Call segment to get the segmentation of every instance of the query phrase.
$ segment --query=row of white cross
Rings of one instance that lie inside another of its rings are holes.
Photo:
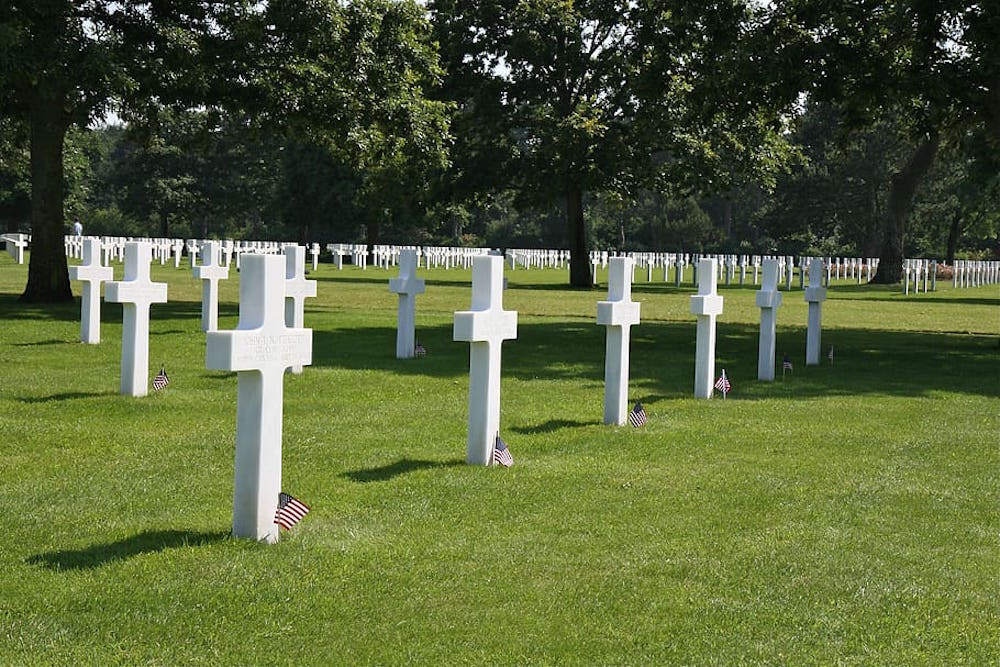
[[[75,236],[65,236],[64,240],[67,257],[83,259],[85,242],[89,239],[97,240],[100,250],[100,262],[105,266],[110,266],[112,261],[124,262],[125,245],[131,242],[139,241],[149,244],[151,249],[151,258],[159,261],[162,266],[172,259],[175,268],[180,268],[181,260],[184,253],[188,254],[190,268],[196,268],[198,258],[208,240],[160,238],[150,238],[136,239],[129,237],[91,237]],[[260,241],[236,241],[228,239],[213,242],[214,262],[218,262],[221,266],[228,268],[233,262],[239,271],[241,256],[247,254],[281,254],[288,243]],[[320,253],[319,243],[313,243],[310,248],[314,271],[317,266]]]
[[[238,372],[237,426],[233,526],[234,535],[275,543],[279,532],[274,520],[275,504],[280,491],[283,396],[283,375],[287,369],[302,373],[302,366],[311,363],[312,331],[303,327],[303,298],[316,296],[316,282],[304,279],[305,247],[285,246],[283,257],[272,254],[247,254],[240,282],[240,318],[236,331],[216,332],[217,281],[228,278],[228,267],[217,265],[221,244],[206,242],[199,248],[205,264],[194,268],[195,277],[204,281],[202,326],[206,333],[206,368]],[[150,281],[151,243],[127,242],[124,249],[124,280],[107,282],[105,301],[123,303],[123,329],[121,371],[121,394],[140,398],[147,392],[148,373],[149,313],[151,304],[167,302],[167,284]],[[99,241],[87,238],[83,243],[84,264],[72,268],[72,278],[84,282],[80,339],[88,343],[99,343],[99,282],[111,280],[112,268],[101,265]]]
[[[238,388],[233,524],[234,535],[269,542],[278,541],[278,529],[273,519],[281,481],[283,373],[312,363],[312,332],[302,325],[302,299],[316,295],[316,282],[304,280],[304,246],[286,246],[284,258],[270,254],[246,255],[240,282],[239,324],[234,331],[215,331],[214,320],[207,311],[218,305],[208,286],[228,277],[228,270],[218,265],[219,245],[208,241],[199,249],[205,263],[195,269],[195,277],[206,282],[203,304],[203,327],[206,331],[206,369],[238,372]],[[471,309],[455,313],[453,339],[470,343],[470,369],[467,462],[488,465],[499,428],[501,343],[517,337],[517,312],[502,309],[503,257],[479,255],[473,259]],[[125,244],[125,280],[107,283],[107,301],[124,303],[122,394],[143,396],[148,372],[148,320],[150,304],[166,302],[167,285],[150,281],[151,244],[132,242]],[[607,300],[598,303],[597,324],[607,326],[605,423],[623,424],[626,418],[630,327],[639,323],[639,304],[631,301],[632,258],[613,258]],[[698,330],[695,396],[711,397],[715,350],[715,319],[722,311],[722,298],[716,293],[717,273],[714,258],[699,263],[699,292],[691,298],[691,312],[698,317]],[[390,281],[389,290],[399,295],[397,357],[413,356],[414,298],[425,290],[424,281],[416,277],[417,253],[412,249],[401,252],[399,276]],[[764,264],[764,287],[756,299],[762,311],[760,379],[773,379],[774,349],[774,312],[782,298],[777,291],[778,261],[768,259]],[[819,306],[826,294],[819,284],[822,262],[815,259],[811,268],[811,285],[805,296],[810,305],[807,363],[818,363],[819,331]],[[99,292],[99,281],[110,279],[110,269],[101,265],[98,243],[91,239],[83,242],[84,265],[74,268],[74,278],[85,282],[85,294]],[[92,336],[87,336],[87,314],[97,310],[84,297],[83,338],[88,342],[99,341],[98,323],[90,322]],[[769,377],[764,377],[765,357],[769,357]]]

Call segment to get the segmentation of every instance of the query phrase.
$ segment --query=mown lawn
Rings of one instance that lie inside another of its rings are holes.
[[[152,306],[150,362],[171,375],[167,389],[139,400],[118,395],[122,308],[104,303],[101,345],[79,344],[79,304],[32,308],[17,303],[27,269],[0,255],[0,497],[11,524],[0,539],[0,665],[642,664],[655,665],[996,665],[1000,657],[1000,287],[904,295],[897,290],[836,282],[824,307],[824,365],[804,367],[806,306],[800,290],[789,292],[779,313],[778,354],[792,357],[794,372],[772,384],[756,382],[757,311],[752,286],[724,288],[717,357],[734,385],[729,399],[693,400],[694,319],[689,313],[690,283],[679,289],[636,273],[634,298],[642,303],[642,323],[633,329],[631,399],[643,401],[650,419],[643,429],[602,426],[604,331],[594,323],[605,290],[564,290],[562,271],[510,271],[504,307],[519,311],[519,335],[503,351],[502,432],[516,460],[511,470],[465,466],[468,345],[451,341],[452,312],[469,307],[469,271],[420,270],[428,291],[417,299],[418,340],[429,350],[425,359],[395,360],[395,296],[388,292],[389,271],[319,266],[319,298],[307,300],[306,325],[314,329],[314,365],[285,379],[283,488],[313,507],[310,514],[275,546],[229,538],[232,502],[236,375],[205,370],[199,286],[189,271],[154,265],[153,279],[169,281],[170,304]],[[221,288],[220,328],[237,324],[238,274]]]

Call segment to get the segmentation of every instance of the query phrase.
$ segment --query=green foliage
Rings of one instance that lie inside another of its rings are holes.
[[[27,229],[30,216],[30,195],[29,154],[27,149],[26,130],[24,124],[0,115],[0,227],[5,231],[15,232],[21,229]]]
[[[429,4],[448,75],[442,93],[459,102],[454,124],[456,140],[448,195],[459,200],[473,192],[514,188],[525,201],[546,205],[556,194],[566,198],[567,242],[574,256],[570,282],[584,285],[589,277],[586,255],[589,248],[582,193],[632,198],[644,189],[706,193],[728,190],[753,178],[767,185],[788,158],[777,111],[790,103],[755,87],[744,60],[755,28],[755,8],[744,1],[711,5],[700,3],[560,2],[545,0],[507,0],[503,2],[440,0]],[[737,68],[745,77],[733,79],[729,67]]]
[[[775,193],[758,213],[756,222],[767,236],[775,240],[782,253],[805,254],[879,256],[893,176],[901,170],[912,151],[907,136],[909,124],[895,114],[886,114],[877,122],[861,128],[846,124],[841,106],[810,102],[799,118],[792,141],[802,148],[804,161],[779,180]],[[966,234],[964,243],[975,246],[995,240],[995,222],[999,209],[996,196],[998,174],[985,169],[975,150],[982,138],[974,134],[961,143],[947,142],[916,195],[904,247],[906,255],[944,258],[949,254],[948,241],[953,225]]]

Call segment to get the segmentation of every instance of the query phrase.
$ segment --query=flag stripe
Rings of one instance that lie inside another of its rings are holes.
[[[288,494],[282,492],[279,495],[279,503],[274,522],[283,528],[289,530],[301,520],[309,511],[309,507]]]
[[[628,415],[628,420],[631,425],[636,428],[640,427],[647,422],[647,415],[641,403],[637,403],[633,409]]]
[[[513,463],[512,455],[504,441],[497,435],[492,455],[492,463],[495,465],[501,465],[505,467],[511,467]]]
[[[152,387],[155,392],[160,390],[169,384],[169,379],[163,368],[161,368],[160,372],[155,376],[152,382]]]

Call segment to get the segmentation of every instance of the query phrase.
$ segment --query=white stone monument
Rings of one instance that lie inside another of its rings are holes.
[[[415,343],[415,300],[417,295],[424,293],[425,289],[425,281],[416,277],[417,259],[416,251],[412,249],[403,249],[399,257],[399,276],[389,280],[389,292],[398,294],[396,356],[400,359],[406,359],[414,357]]]
[[[218,308],[218,281],[228,279],[229,275],[228,266],[223,266],[217,263],[220,256],[221,244],[214,241],[205,241],[201,246],[202,265],[194,267],[193,272],[194,277],[203,281],[202,312],[202,330],[206,332],[217,330]]]
[[[695,398],[711,398],[714,382],[716,335],[716,317],[723,312],[723,298],[717,294],[717,268],[715,259],[701,259],[698,265],[698,294],[691,297],[691,313],[697,316],[697,331],[695,373]]]
[[[100,286],[102,282],[110,281],[113,277],[113,268],[101,265],[101,241],[96,238],[84,238],[83,243],[83,265],[69,267],[69,275],[72,280],[78,280],[83,282],[81,304],[81,341],[90,344],[98,344],[100,340]]]
[[[238,383],[233,527],[233,536],[271,543],[278,542],[278,527],[274,522],[281,485],[281,465],[284,371],[294,365],[312,364],[312,333],[311,329],[287,328],[284,317],[285,283],[282,257],[277,255],[248,255],[242,258],[240,285],[240,314],[237,329],[231,331],[209,332],[206,337],[206,368],[213,370],[237,371]]]
[[[604,409],[604,423],[623,425],[627,419],[630,351],[630,327],[639,323],[640,304],[631,301],[631,288],[634,259],[622,257],[610,258],[608,300],[598,303],[597,323],[607,327],[606,342]]]
[[[151,303],[167,303],[167,283],[153,283],[150,278],[151,246],[148,242],[127,242],[125,248],[124,281],[108,282],[105,289],[105,301],[123,304],[123,331],[120,394],[136,397],[144,396],[148,393],[149,313]]]
[[[763,285],[756,295],[756,305],[761,311],[761,318],[759,338],[758,371],[758,380],[765,381],[773,381],[775,374],[776,322],[777,311],[782,301],[782,296],[778,289],[778,276],[779,270],[778,261],[773,259],[766,259],[763,263]]]
[[[809,286],[805,291],[805,299],[808,303],[808,321],[806,355],[806,365],[816,365],[820,364],[821,344],[821,304],[827,297],[827,290],[821,286],[824,268],[823,259],[814,257],[809,264]]]
[[[318,265],[320,253],[320,247],[318,243],[312,243],[310,247],[310,253],[312,260],[312,271],[315,273],[318,269]]]
[[[284,247],[284,253],[286,262],[285,281],[285,323],[290,328],[299,329],[304,327],[304,298],[312,298],[317,296],[317,281],[305,279],[305,263],[306,247],[297,245],[289,245]],[[295,364],[290,367],[293,374],[300,374],[304,371],[301,364]]]
[[[488,466],[495,439],[499,431],[501,348],[502,340],[517,339],[517,311],[505,311],[502,307],[503,259],[498,256],[476,256],[473,262],[471,310],[467,311],[456,311],[454,319],[453,340],[470,342],[469,426],[467,444],[467,463]]]
[[[25,263],[25,250],[28,244],[28,239],[27,235],[20,233],[12,233],[5,236],[7,250],[13,257],[15,262],[20,265]]]

